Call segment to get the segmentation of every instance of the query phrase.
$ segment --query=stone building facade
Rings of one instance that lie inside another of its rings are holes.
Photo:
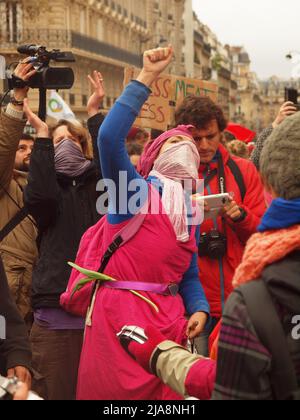
[[[296,89],[300,94],[300,80],[298,79],[283,80],[275,76],[273,76],[268,79],[260,82],[260,91],[261,97],[263,104],[263,111],[262,115],[264,126],[270,125],[275,119],[277,115],[280,108],[285,100],[285,88],[291,88]]]
[[[194,16],[194,77],[212,81],[218,84],[219,88],[219,95],[218,102],[222,107],[227,118],[230,119],[234,114],[236,110],[236,96],[237,92],[236,85],[232,78],[232,65],[230,52],[227,46],[224,46],[219,40],[215,33],[213,33],[209,27],[201,22],[195,14]]]
[[[59,92],[81,120],[86,118],[86,106],[91,90],[86,76],[94,70],[101,71],[105,79],[106,95],[102,110],[107,111],[122,91],[124,66],[141,66],[143,50],[172,43],[175,49],[175,58],[169,69],[171,73],[198,79],[211,80],[219,84],[219,101],[229,119],[247,124],[261,116],[259,100],[257,94],[257,82],[255,75],[251,73],[249,56],[239,47],[224,46],[208,26],[203,24],[193,11],[192,0],[97,0],[54,0],[50,2],[43,0],[38,1],[28,0],[0,0],[0,54],[6,58],[8,64],[20,59],[16,51],[18,45],[31,43],[73,52],[76,58],[76,63],[68,65],[73,68],[75,75],[75,84],[70,91]],[[38,104],[38,96],[35,92],[30,94],[33,107],[36,111]]]
[[[259,80],[256,74],[251,69],[251,60],[246,50],[242,47],[238,46],[230,47],[230,51],[232,59],[232,77],[237,85],[237,101],[235,114],[232,113],[234,121],[247,126],[252,129],[258,132],[267,127],[274,121],[280,108],[285,100],[285,88],[289,87],[296,89],[300,92],[300,79],[283,80],[274,75],[266,80]]]
[[[183,50],[185,43],[185,27],[183,19],[185,8],[185,0],[147,0],[143,1],[135,0],[54,0],[50,2],[43,0],[38,2],[31,0],[5,0],[0,2],[0,16],[1,20],[0,35],[0,51],[8,63],[19,60],[16,50],[17,45],[31,43],[73,52],[76,58],[76,63],[70,65],[75,73],[75,83],[72,89],[61,93],[64,98],[70,105],[79,118],[84,119],[86,115],[85,108],[91,90],[86,76],[94,70],[100,70],[104,77],[107,96],[102,106],[108,110],[122,91],[124,67],[129,66],[141,66],[142,52],[146,49],[159,45],[165,45],[170,42],[175,46],[175,59],[170,69],[173,73],[185,75],[185,63]],[[31,94],[33,107],[37,109],[37,94]]]
[[[259,81],[256,74],[251,69],[251,61],[248,53],[243,47],[235,46],[229,48],[232,60],[232,77],[237,86],[237,97],[236,110],[232,120],[258,132],[264,127],[264,122],[262,113],[263,109],[263,102],[260,93],[260,88]]]

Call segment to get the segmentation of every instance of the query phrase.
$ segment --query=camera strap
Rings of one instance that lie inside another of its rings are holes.
[[[225,172],[223,160],[221,155],[218,160],[218,164],[219,170],[215,169],[209,173],[207,177],[205,178],[204,183],[205,188],[207,188],[212,179],[219,173],[219,189],[221,194],[224,188],[226,193]],[[234,160],[230,158],[227,164],[234,177],[237,184],[239,188],[242,200],[244,201],[246,194],[246,187],[242,173],[238,165]]]
[[[10,234],[27,216],[28,218],[28,211],[24,206],[22,209],[18,211],[14,217],[5,225],[3,229],[0,230],[0,244],[4,239],[4,238]]]
[[[219,184],[219,190],[220,194],[223,194],[227,192],[226,189],[225,170],[222,156],[220,155],[218,158],[218,166]]]
[[[9,198],[16,206],[19,210],[12,218],[0,231],[0,242],[2,242],[6,236],[7,237],[26,217],[30,220],[33,225],[37,227],[37,225],[33,219],[29,216],[29,212],[27,208],[24,206],[25,207],[20,207],[18,203],[16,201],[3,186],[3,185],[0,184],[0,186],[4,192]]]
[[[9,91],[10,90],[12,90],[16,88],[21,89],[22,89],[28,86],[27,82],[26,82],[22,79],[18,77],[13,74],[8,80]]]
[[[204,187],[206,188],[208,187],[211,180],[218,174],[218,170],[216,169],[214,169],[214,170],[210,172],[208,176],[205,178],[204,183]]]

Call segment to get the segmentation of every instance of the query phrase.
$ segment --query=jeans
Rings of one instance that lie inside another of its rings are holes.
[[[198,337],[195,340],[195,346],[198,354],[208,358],[209,354],[209,338],[214,329],[220,320],[220,318],[210,318],[210,319],[206,325],[204,332]]]

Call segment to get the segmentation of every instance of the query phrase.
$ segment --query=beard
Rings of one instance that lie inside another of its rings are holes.
[[[25,173],[29,172],[29,167],[30,163],[29,160],[24,160],[24,161],[20,163],[15,165],[15,170],[22,172],[26,172]]]

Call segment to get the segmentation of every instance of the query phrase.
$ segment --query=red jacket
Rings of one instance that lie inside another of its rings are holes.
[[[254,165],[249,161],[232,156],[231,157],[240,168],[246,188],[246,194],[243,202],[242,199],[240,189],[231,170],[227,165],[230,156],[227,150],[221,144],[219,150],[222,155],[224,164],[226,183],[226,191],[234,193],[234,201],[247,212],[247,216],[242,222],[236,223],[226,220],[227,253],[221,262],[204,257],[199,258],[199,274],[201,282],[205,290],[207,298],[211,307],[211,316],[220,318],[222,314],[222,276],[224,279],[224,294],[226,301],[232,290],[232,281],[235,270],[241,262],[246,243],[251,235],[255,233],[266,210],[266,206],[264,198],[264,189],[258,172]],[[209,190],[205,188],[205,195],[219,194],[219,179],[217,175],[209,182]],[[216,161],[209,164],[200,165],[199,176],[202,180],[209,166],[210,171],[218,167],[218,165]],[[214,228],[214,224],[212,220],[207,220],[200,227],[202,233],[208,233]],[[223,224],[220,216],[217,221],[219,231],[223,232]]]

